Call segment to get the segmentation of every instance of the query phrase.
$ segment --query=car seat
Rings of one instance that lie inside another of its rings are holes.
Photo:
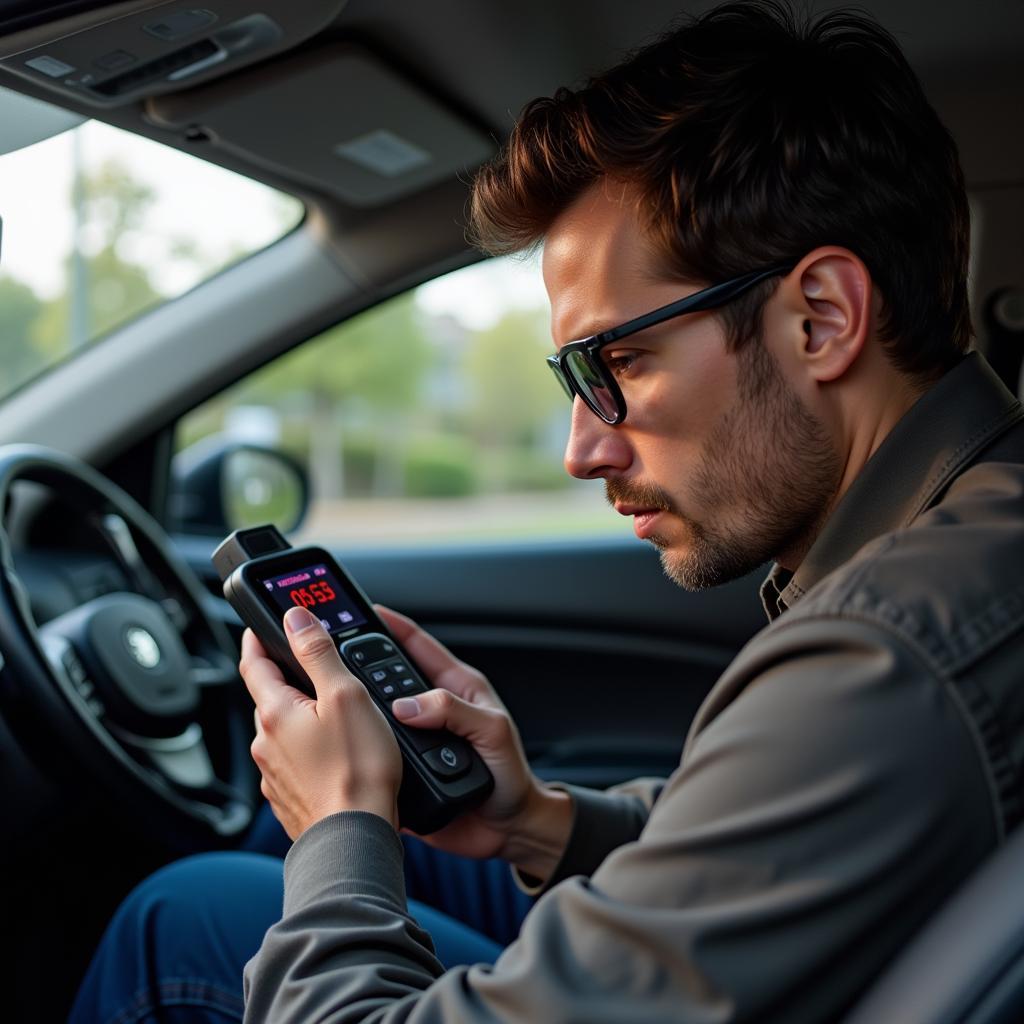
[[[985,861],[928,923],[860,1001],[844,1024],[1020,1024],[1024,1019],[1024,828],[1018,828],[1001,848]]]

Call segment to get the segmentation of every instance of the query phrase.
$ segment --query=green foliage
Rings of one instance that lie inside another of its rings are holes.
[[[73,187],[73,199],[83,202],[86,222],[99,232],[102,239],[99,249],[113,246],[130,232],[136,231],[141,227],[148,210],[155,200],[155,193],[151,187],[135,178],[129,171],[115,160],[107,160],[94,173],[80,177]]]
[[[226,403],[219,396],[199,407],[179,422],[176,440],[177,451],[184,450],[204,438],[221,430],[223,423]]]
[[[45,361],[33,339],[34,327],[44,307],[43,302],[30,287],[8,276],[2,276],[0,280],[0,337],[3,345],[4,357],[0,364],[0,394],[7,394],[26,381],[44,367]]]
[[[316,497],[323,500],[351,497],[449,497],[486,492],[559,489],[568,479],[549,451],[551,418],[565,400],[543,362],[551,349],[546,317],[541,310],[510,309],[490,330],[468,332],[452,318],[434,322],[417,306],[415,293],[406,293],[342,323],[269,364],[203,408],[257,405],[275,409],[282,425],[281,446],[307,465]],[[223,421],[197,410],[206,425]]]
[[[512,442],[528,447],[534,439],[534,433],[564,398],[552,379],[543,359],[551,352],[549,329],[544,315],[537,310],[510,310],[492,328],[474,334],[466,365],[472,394],[470,417],[473,434],[486,444],[506,445]]]
[[[145,268],[122,255],[124,244],[138,228],[154,198],[152,191],[115,163],[109,162],[93,174],[76,180],[69,201],[80,210],[85,232],[93,240],[88,252],[70,253],[64,263],[66,285],[56,297],[44,302],[28,286],[9,277],[0,280],[0,328],[3,332],[5,358],[0,380],[0,394],[5,394],[33,375],[69,354],[76,345],[84,344],[155,303],[162,297],[153,285]],[[72,338],[72,292],[77,288],[84,299],[85,322],[79,325],[82,337]]]
[[[497,462],[501,474],[500,485],[502,490],[509,492],[562,490],[572,485],[572,479],[559,462],[548,455],[542,455],[528,449],[514,448],[503,453]]]
[[[424,334],[412,293],[399,296],[329,330],[250,377],[236,392],[236,399],[279,406],[288,395],[307,395],[321,400],[321,408],[355,398],[377,409],[404,409],[416,401],[423,376],[431,361],[431,347]]]
[[[346,494],[351,495],[368,495],[372,493],[377,475],[380,458],[379,446],[376,440],[369,436],[349,436],[343,438],[342,453]]]
[[[30,377],[166,298],[149,272],[152,266],[169,264],[204,277],[234,257],[205,252],[196,239],[151,230],[149,214],[157,198],[155,191],[114,159],[86,173],[76,175],[66,201],[66,214],[76,222],[77,250],[67,254],[63,264],[64,280],[57,296],[45,300],[11,277],[0,278],[0,327],[3,331],[5,361],[0,371],[0,397]],[[282,232],[296,221],[295,201],[282,195],[279,199]]]
[[[407,450],[404,463],[405,492],[408,497],[458,497],[470,495],[477,490],[477,479],[474,465],[476,454],[472,446],[461,438],[443,436],[420,441]]]
[[[145,269],[120,259],[115,248],[112,244],[103,248],[92,257],[82,261],[88,313],[84,343],[97,338],[156,304],[163,297],[152,285]],[[73,344],[71,318],[71,294],[65,290],[60,296],[46,304],[37,322],[34,333],[38,347],[48,355],[48,362],[56,361],[70,350]],[[68,263],[68,278],[72,278],[71,259]]]
[[[263,404],[304,423],[309,434],[305,445],[314,492],[324,498],[337,498],[343,493],[392,493],[401,486],[399,458],[405,424],[410,411],[420,406],[423,381],[435,356],[411,292],[392,299],[330,329],[248,378],[229,394],[233,404]]]

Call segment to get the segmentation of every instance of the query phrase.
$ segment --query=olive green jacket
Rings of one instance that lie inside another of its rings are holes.
[[[775,568],[761,592],[772,622],[743,649],[712,690],[690,728],[679,768],[667,781],[644,780],[604,793],[572,788],[576,821],[563,859],[515,941],[494,965],[443,970],[405,904],[401,843],[384,819],[358,811],[336,814],[312,827],[296,841],[285,863],[284,915],[245,970],[247,1022],[562,1022],[633,1024],[637,1022],[829,1021],[838,1017],[944,899],[1021,818],[1024,703],[1024,412],[979,355],[971,354],[944,377],[898,423],[849,489],[794,577]]]

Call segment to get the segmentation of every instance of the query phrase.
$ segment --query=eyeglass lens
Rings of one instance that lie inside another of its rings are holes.
[[[614,422],[618,415],[618,408],[616,399],[588,356],[584,352],[574,351],[567,354],[565,360],[565,368],[587,404],[608,422]]]
[[[548,357],[547,363],[568,398],[572,400],[575,396],[556,357]]]

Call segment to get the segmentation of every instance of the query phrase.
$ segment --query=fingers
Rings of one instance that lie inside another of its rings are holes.
[[[401,645],[435,685],[454,692],[468,700],[497,704],[497,699],[484,676],[455,657],[448,649],[409,618],[382,605],[374,605],[375,609]]]
[[[244,675],[253,666],[265,662],[267,670],[276,670],[277,674],[284,681],[279,668],[269,657],[261,642],[250,628],[246,628],[243,633],[241,647],[240,669]]]
[[[400,698],[392,703],[392,711],[400,721],[418,728],[447,729],[470,742],[481,754],[500,751],[512,741],[513,733],[510,720],[506,712],[493,708],[471,703],[445,689],[434,689],[413,697]]]
[[[254,658],[259,657],[266,658],[267,654],[260,640],[251,629],[247,627],[243,633],[241,647],[243,659],[247,657]]]
[[[454,669],[461,667],[461,662],[438,641],[427,633],[409,618],[384,606],[375,605],[375,609],[379,613],[398,641],[402,645],[417,664],[436,682],[439,676]]]
[[[279,667],[267,657],[263,646],[250,629],[246,629],[243,634],[239,671],[248,690],[257,706],[266,706],[286,695],[294,697],[298,692],[288,685],[283,676]]]

